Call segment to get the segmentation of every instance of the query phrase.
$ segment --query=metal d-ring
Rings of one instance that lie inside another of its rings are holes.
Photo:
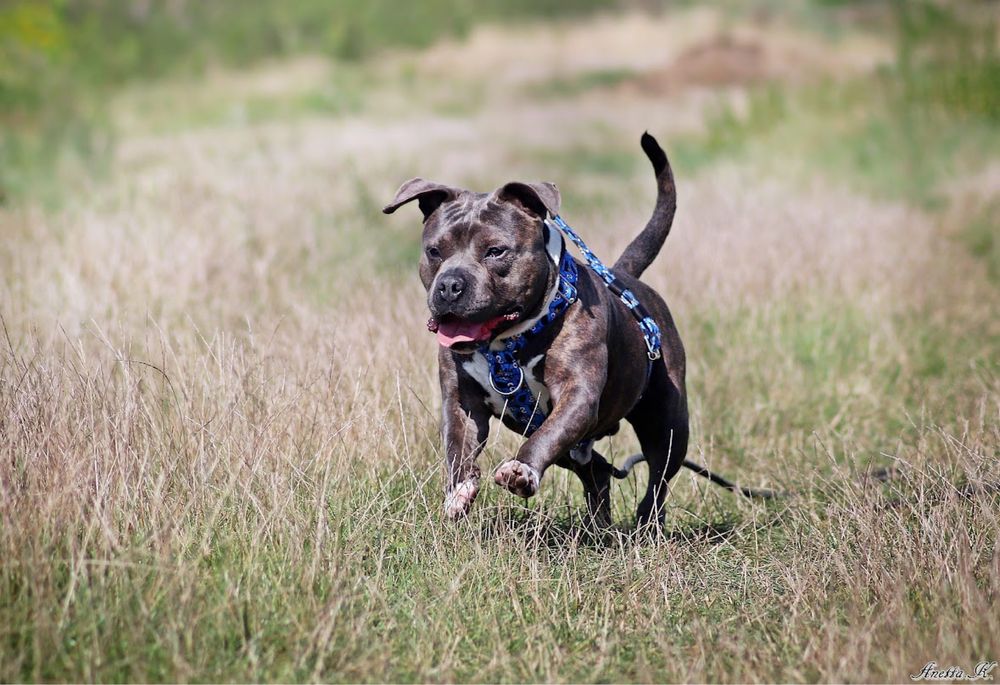
[[[559,290],[567,302],[571,303],[575,302],[578,292],[575,286],[568,282],[560,278]]]
[[[508,392],[504,392],[497,388],[492,372],[489,375],[489,381],[492,389],[502,396],[504,397],[508,397],[512,395],[520,389],[524,382],[524,372],[522,367],[519,365],[516,367],[519,372],[519,379],[517,384],[513,389]]]

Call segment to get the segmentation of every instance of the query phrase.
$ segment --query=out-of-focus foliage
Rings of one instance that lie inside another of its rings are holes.
[[[707,111],[704,134],[676,142],[673,150],[680,168],[693,169],[721,158],[761,152],[759,147],[780,144],[795,148],[793,156],[822,165],[872,195],[907,199],[927,208],[940,203],[940,183],[957,167],[971,167],[996,153],[1000,120],[1000,54],[996,10],[987,3],[946,4],[922,0],[878,1],[816,0],[816,5],[833,11],[865,9],[864,29],[892,34],[895,48],[894,60],[873,72],[850,78],[807,84],[796,89],[767,84],[749,92],[745,108],[723,101]]]
[[[892,76],[900,110],[953,116],[981,118],[1000,124],[1000,51],[997,46],[997,25],[995,16],[984,12],[971,12],[967,17],[959,14],[960,7],[951,8],[931,2],[897,0],[895,7],[898,24],[897,61]]]
[[[43,104],[41,96],[43,81],[64,68],[68,61],[69,43],[65,24],[55,6],[39,2],[27,3],[17,3],[0,8],[0,101],[5,108],[30,109],[38,107]]]
[[[68,154],[83,161],[107,146],[107,127],[102,124],[102,105],[111,89],[129,81],[197,72],[209,64],[240,66],[265,58],[308,52],[327,54],[335,58],[355,60],[392,46],[422,47],[441,37],[461,35],[479,21],[516,21],[528,18],[579,14],[610,5],[610,0],[425,0],[415,3],[386,0],[210,0],[1,0],[0,15],[0,200],[28,192],[48,168]]]
[[[39,105],[38,77],[54,72],[69,72],[89,85],[117,83],[133,78],[152,77],[184,70],[196,70],[210,61],[237,66],[257,59],[309,51],[326,53],[340,58],[357,59],[388,46],[423,46],[444,35],[462,35],[477,21],[577,14],[611,4],[608,0],[512,1],[425,0],[419,3],[401,3],[388,0],[266,0],[254,2],[235,0],[192,1],[188,0],[8,0],[0,9],[0,36],[4,60],[0,70],[0,95],[5,106]]]
[[[0,0],[0,201],[27,195],[44,198],[57,183],[52,170],[71,165],[89,175],[99,165],[112,140],[104,103],[121,84],[179,74],[196,74],[208,65],[243,66],[263,59],[303,53],[321,53],[340,60],[359,60],[392,46],[422,47],[443,36],[461,36],[479,21],[513,22],[583,13],[608,7],[631,4],[626,0],[426,0],[415,4],[388,0],[210,0]],[[896,34],[896,62],[880,74],[844,88],[824,84],[823,102],[837,101],[848,108],[857,97],[883,108],[886,121],[873,129],[889,129],[906,149],[940,121],[970,120],[989,127],[1000,123],[1000,53],[997,49],[995,13],[987,3],[948,4],[926,0],[814,0],[804,3],[759,0],[736,4],[734,11],[796,11],[817,23],[838,26],[833,14],[860,10],[868,29]],[[689,155],[694,161],[735,153],[748,138],[770,130],[784,115],[785,91],[770,90],[752,95],[749,116],[737,116],[724,105],[709,119],[708,139]],[[626,72],[599,75],[609,81],[629,77]],[[861,151],[880,150],[886,146],[864,144]]]

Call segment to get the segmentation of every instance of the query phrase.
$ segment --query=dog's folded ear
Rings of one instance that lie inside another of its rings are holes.
[[[444,201],[455,199],[463,190],[417,177],[406,181],[398,190],[394,198],[382,211],[387,214],[393,213],[401,206],[415,199],[418,200],[419,207],[425,219],[437,209]]]
[[[544,220],[547,215],[556,216],[559,212],[561,197],[556,185],[548,182],[536,183],[510,182],[495,191],[495,196],[499,201],[512,202],[528,213],[536,215]]]

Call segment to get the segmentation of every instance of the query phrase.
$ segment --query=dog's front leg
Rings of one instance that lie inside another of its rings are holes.
[[[490,414],[475,386],[459,373],[451,353],[443,349],[439,359],[439,373],[442,395],[442,435],[446,457],[447,479],[445,494],[444,510],[447,517],[454,520],[467,514],[479,490],[480,469],[476,461],[488,437]]]
[[[554,406],[553,410],[536,432],[524,443],[515,458],[500,465],[494,475],[496,483],[504,487],[516,495],[527,498],[535,494],[545,470],[568,452],[594,429],[598,422],[600,394],[606,379],[606,351],[603,357],[589,364],[581,363],[579,368],[562,370],[556,360],[551,360],[548,371],[554,378],[549,384]],[[581,373],[581,368],[590,369],[591,373]]]

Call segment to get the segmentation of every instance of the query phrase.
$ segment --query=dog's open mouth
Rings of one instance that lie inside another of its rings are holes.
[[[428,321],[428,329],[437,334],[439,345],[460,351],[470,350],[481,343],[491,340],[499,327],[518,320],[521,314],[521,309],[517,307],[502,315],[490,318],[484,321],[474,321],[451,314],[445,315],[439,318],[433,318]]]

